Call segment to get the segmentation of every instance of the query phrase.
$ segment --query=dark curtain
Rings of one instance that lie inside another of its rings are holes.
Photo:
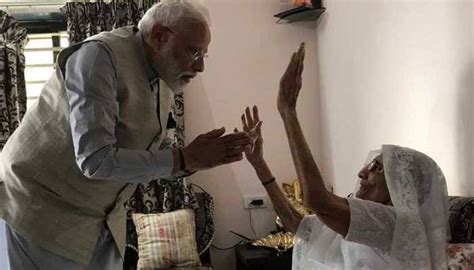
[[[102,1],[92,2],[68,2],[62,9],[63,13],[65,13],[67,20],[67,29],[69,36],[69,40],[71,44],[79,42],[89,37],[104,31],[109,31],[116,28],[132,25],[138,25],[138,21],[151,6],[160,1],[154,0],[140,0],[138,1],[118,1],[106,2]]]
[[[24,73],[25,65],[24,48],[28,42],[26,29],[20,26],[15,19],[0,9],[0,25],[1,29],[0,40],[0,123],[1,127],[0,134],[0,151],[12,133],[18,126],[26,111],[26,89]]]
[[[147,184],[140,184],[133,195],[126,204],[128,210],[127,229],[127,256],[138,251],[137,237],[131,214],[136,213],[162,213],[184,208],[194,208],[196,213],[197,239],[198,249],[200,253],[208,249],[214,233],[214,226],[212,216],[212,199],[205,191],[196,197],[190,185],[183,178],[172,182],[161,179],[154,180]],[[71,44],[82,41],[86,38],[104,31],[109,31],[119,27],[133,25],[137,26],[140,19],[149,8],[158,1],[154,0],[138,0],[140,1],[84,2],[69,2],[62,9],[66,16],[69,39]],[[162,149],[180,147],[184,147],[184,107],[183,94],[175,95],[175,100],[172,109],[171,116],[175,123],[175,127],[167,130],[167,135],[161,146]]]

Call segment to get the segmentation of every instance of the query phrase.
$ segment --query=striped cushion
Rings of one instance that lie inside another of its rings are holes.
[[[133,214],[133,219],[137,230],[139,255],[138,269],[150,269],[176,267],[187,267],[200,266],[201,264],[198,253],[195,235],[195,222],[194,211],[190,209],[183,209],[172,212],[155,214]]]

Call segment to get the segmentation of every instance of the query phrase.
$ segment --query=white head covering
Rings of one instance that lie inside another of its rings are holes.
[[[449,238],[447,189],[444,176],[441,170],[431,158],[422,153],[411,149],[385,144],[382,148],[384,169],[386,181],[396,213],[396,223],[391,247],[391,264],[397,269],[446,269],[446,244]]]
[[[370,162],[377,154],[382,153],[386,183],[389,190],[393,207],[373,202],[356,199],[348,199],[351,210],[351,224],[345,240],[339,235],[321,223],[316,216],[305,217],[300,224],[295,240],[295,245],[293,253],[293,269],[301,270],[324,269],[372,269],[388,266],[392,269],[447,269],[445,249],[449,234],[448,225],[448,211],[447,192],[445,179],[440,169],[433,160],[424,154],[414,150],[392,145],[383,145],[381,151],[374,151],[370,152],[366,163]],[[392,238],[386,234],[393,234]]]

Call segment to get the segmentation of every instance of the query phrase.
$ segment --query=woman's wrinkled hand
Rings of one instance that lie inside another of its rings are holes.
[[[263,122],[259,120],[258,107],[253,105],[252,114],[249,107],[247,107],[244,114],[242,114],[241,118],[243,130],[246,133],[250,136],[252,142],[251,147],[246,148],[244,152],[246,157],[249,162],[253,167],[257,167],[264,163],[263,152],[263,139],[261,129]],[[238,132],[237,128],[233,131]]]
[[[280,86],[277,103],[278,111],[282,114],[296,109],[296,104],[298,96],[302,86],[302,73],[304,68],[305,48],[305,43],[301,43],[301,44],[297,52],[294,52],[292,56],[289,64],[285,72],[280,81]]]

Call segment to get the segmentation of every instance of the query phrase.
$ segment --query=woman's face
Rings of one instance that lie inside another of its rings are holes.
[[[382,155],[381,154],[375,158],[358,173],[358,175],[361,180],[359,189],[356,193],[356,197],[361,199],[368,200],[380,203],[386,204],[390,203],[390,195],[386,184],[383,165]]]

